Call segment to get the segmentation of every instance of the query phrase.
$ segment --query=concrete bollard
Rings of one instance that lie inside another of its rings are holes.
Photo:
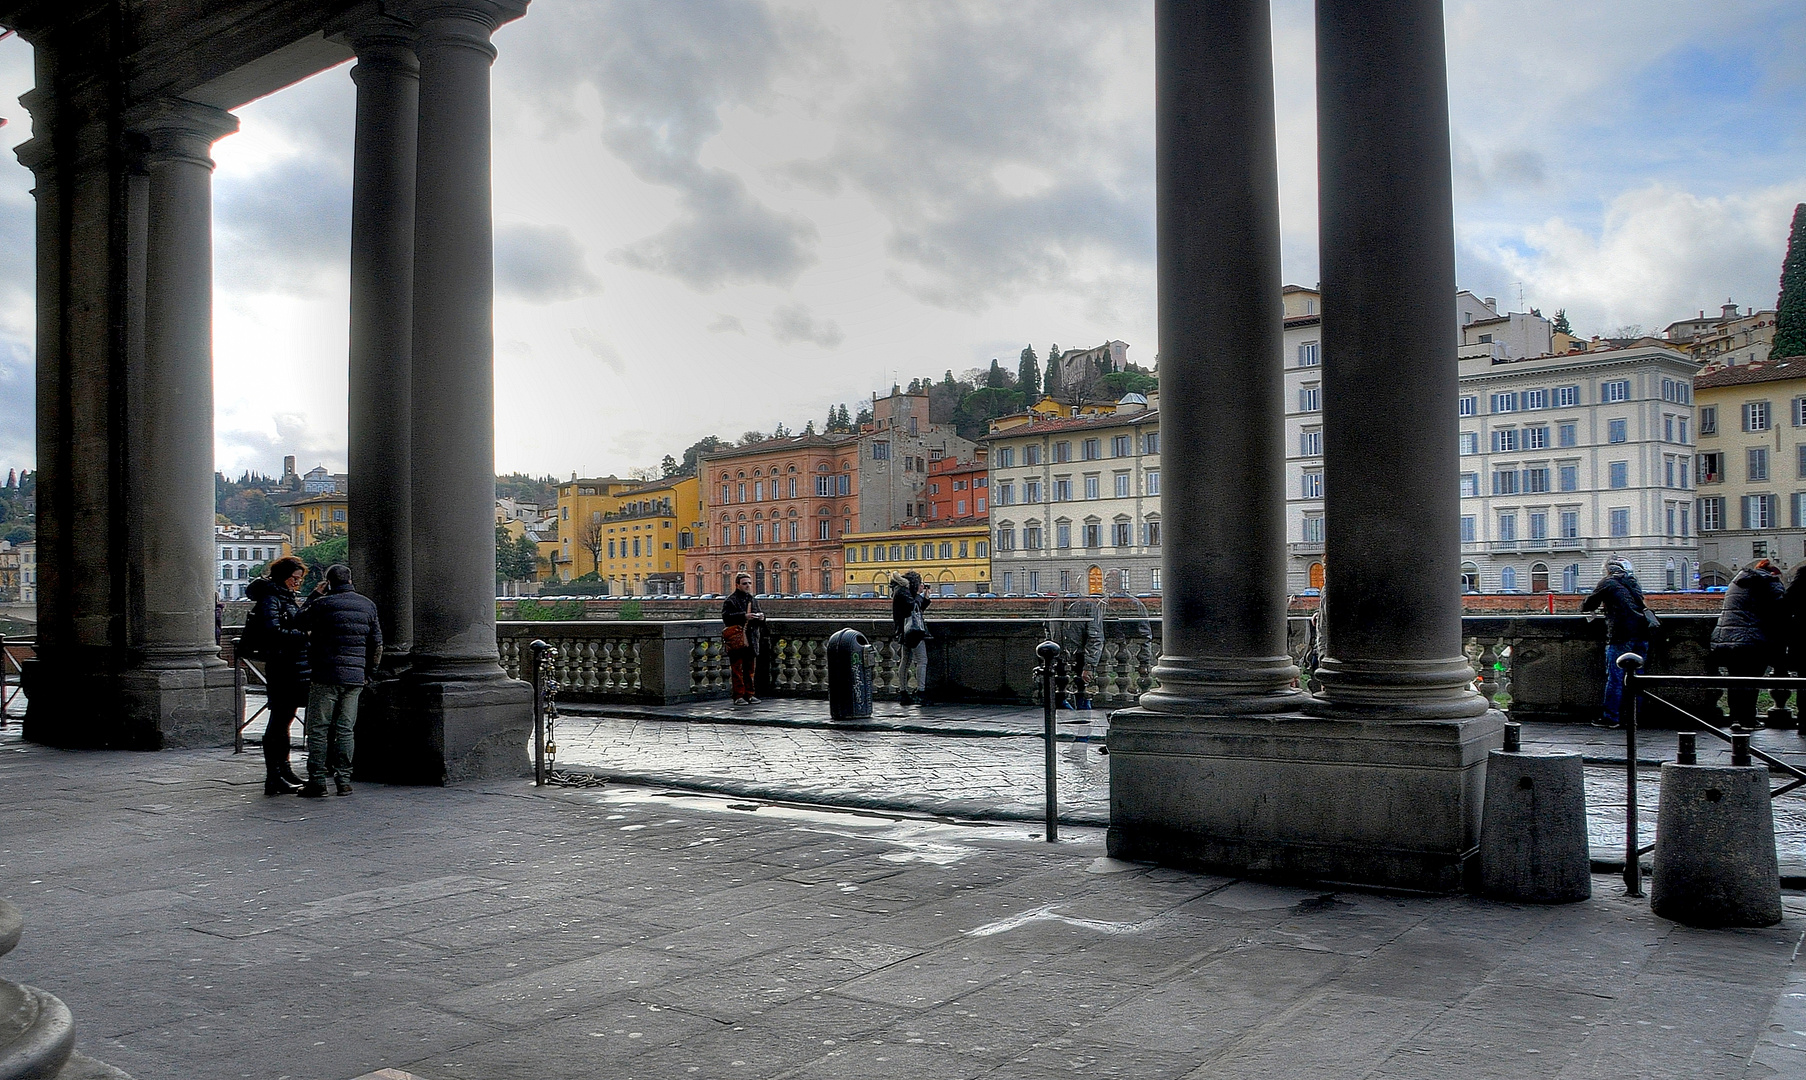
[[[1762,766],[1708,766],[1663,764],[1650,906],[1656,915],[1694,927],[1770,926],[1780,921],[1782,910],[1768,772]]]
[[[1480,892],[1495,899],[1537,903],[1569,903],[1588,899],[1592,893],[1582,758],[1578,753],[1524,754],[1494,749],[1488,756],[1480,845]]]

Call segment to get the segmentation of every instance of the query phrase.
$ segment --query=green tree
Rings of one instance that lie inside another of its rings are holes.
[[[1007,384],[1006,375],[997,359],[993,357],[986,378],[986,386],[990,388],[1005,388]]]
[[[663,478],[670,478],[676,475],[680,472],[680,466],[676,459],[668,453],[663,459],[660,466]]]
[[[1770,357],[1776,359],[1806,356],[1806,203],[1797,204],[1792,221],[1789,242],[1783,264],[1777,307],[1777,322],[1776,333],[1770,352]]]
[[[1028,402],[1038,401],[1040,394],[1040,370],[1037,356],[1031,344],[1027,346],[1021,351],[1017,381],[1017,388]]]
[[[874,422],[874,415],[869,404],[863,403],[855,418],[854,423],[854,430],[858,430],[866,424]]]
[[[1552,328],[1554,332],[1572,335],[1573,331],[1568,319],[1566,310],[1565,308],[1556,310],[1552,323]]]
[[[295,552],[307,567],[308,572],[302,586],[303,595],[309,592],[324,579],[325,572],[331,565],[347,563],[348,559],[348,538],[341,534],[328,537]]]
[[[993,387],[986,387],[974,391],[966,396],[953,415],[953,423],[958,434],[967,439],[975,439],[986,433],[991,419],[1021,411],[1024,406],[1022,395],[1014,389]]]
[[[1126,370],[1119,372],[1111,372],[1102,377],[1101,383],[1114,400],[1130,393],[1137,393],[1145,395],[1155,392],[1158,388],[1158,381],[1155,376],[1140,370]]]
[[[1057,394],[1060,388],[1060,374],[1059,363],[1060,351],[1057,344],[1050,344],[1048,352],[1044,379],[1042,385],[1042,393],[1049,396]]]
[[[683,475],[693,475],[697,472],[700,454],[729,447],[733,445],[717,436],[711,435],[695,442],[684,451],[680,472]]]

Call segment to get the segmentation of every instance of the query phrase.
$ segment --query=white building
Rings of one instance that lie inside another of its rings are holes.
[[[1100,586],[1108,571],[1121,571],[1124,588],[1131,593],[1160,592],[1161,546],[1159,416],[1139,395],[1128,395],[1111,414],[1070,417],[1009,417],[987,437],[992,531],[992,588],[1003,594],[1085,594]]]
[[[217,526],[215,535],[216,563],[216,580],[219,598],[223,600],[243,599],[248,586],[261,565],[288,554],[290,550],[289,537],[284,533],[260,531],[229,526]]]
[[[1480,592],[1585,591],[1597,581],[1608,554],[1630,557],[1647,589],[1690,588],[1698,564],[1691,470],[1694,435],[1691,380],[1699,365],[1673,349],[1654,346],[1556,356],[1517,356],[1521,348],[1549,348],[1548,323],[1538,316],[1498,312],[1489,302],[1464,291],[1456,299],[1462,341],[1452,358],[1460,373],[1461,524],[1464,586]],[[1320,299],[1310,290],[1292,289],[1286,295],[1285,363],[1288,506],[1288,586],[1295,594],[1323,586],[1324,546],[1320,315],[1306,313],[1306,303]]]

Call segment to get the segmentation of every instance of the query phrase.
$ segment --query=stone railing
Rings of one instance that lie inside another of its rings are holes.
[[[679,703],[727,696],[729,677],[717,619],[674,621],[503,622],[497,625],[503,666],[518,678],[527,643],[541,637],[560,650],[554,668],[564,701],[605,703]],[[1585,722],[1598,717],[1604,682],[1604,625],[1575,615],[1466,616],[1463,621],[1464,649],[1477,670],[1479,692],[1521,721]],[[1063,620],[1018,617],[932,620],[929,654],[929,691],[939,701],[1023,705],[1040,702],[1034,648],[1045,639],[1062,640]],[[758,670],[759,693],[776,697],[824,697],[828,689],[826,639],[844,626],[861,631],[876,648],[874,690],[880,697],[899,691],[903,651],[889,619],[771,618],[765,626]],[[1100,708],[1127,707],[1156,684],[1151,666],[1161,647],[1161,623],[1151,618],[1152,646],[1145,645],[1135,619],[1108,619],[1101,660],[1087,675],[1093,702]],[[1713,615],[1665,615],[1649,656],[1650,670],[1674,674],[1704,674]],[[1288,651],[1301,664],[1318,646],[1311,618],[1294,616],[1288,621]],[[1704,717],[1718,716],[1714,692],[1679,691],[1664,696]],[[1653,713],[1644,719],[1653,726],[1671,726],[1674,717]]]

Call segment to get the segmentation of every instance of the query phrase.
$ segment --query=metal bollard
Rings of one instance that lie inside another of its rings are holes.
[[[1751,734],[1740,727],[1734,726],[1732,730],[1731,742],[1732,746],[1732,766],[1747,766],[1752,764],[1750,748]]]
[[[1058,693],[1064,690],[1065,677],[1064,666],[1060,658],[1061,646],[1050,639],[1038,646],[1036,651],[1042,662],[1036,673],[1042,681],[1044,704],[1045,825],[1045,838],[1049,843],[1057,841],[1057,811],[1056,742],[1055,719]]]
[[[529,645],[529,654],[531,658],[530,679],[532,687],[532,706],[535,735],[535,786],[544,786],[546,779],[546,749],[545,708],[542,673],[544,659],[552,647],[542,639],[535,639]]]
[[[1514,721],[1506,721],[1504,728],[1504,740],[1503,751],[1509,753],[1516,753],[1521,752],[1521,724]]]
[[[1624,878],[1627,896],[1637,898],[1644,896],[1641,881],[1637,780],[1637,678],[1644,659],[1637,654],[1626,652],[1617,661],[1624,674],[1624,686],[1620,709],[1620,717],[1626,740],[1626,829]]]
[[[1697,733],[1693,731],[1680,731],[1677,735],[1678,743],[1676,764],[1697,765]]]

